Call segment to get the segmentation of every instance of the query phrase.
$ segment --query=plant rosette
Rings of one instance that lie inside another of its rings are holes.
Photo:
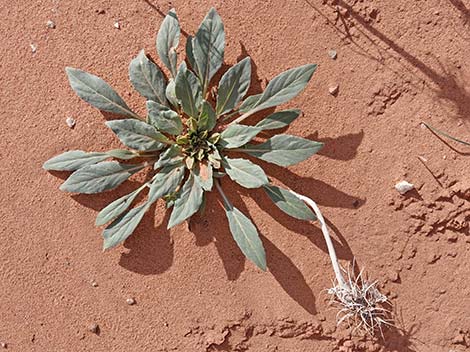
[[[251,220],[232,204],[222,188],[220,179],[227,177],[245,188],[262,188],[280,209],[298,219],[315,220],[315,216],[305,203],[288,191],[272,184],[261,167],[246,158],[232,157],[233,152],[285,167],[304,161],[320,150],[323,144],[292,135],[277,134],[261,143],[251,141],[261,132],[268,130],[276,131],[287,126],[300,115],[300,110],[294,109],[274,112],[252,127],[241,123],[254,113],[285,103],[299,94],[309,82],[317,66],[309,64],[288,70],[273,78],[262,93],[246,97],[251,78],[251,62],[248,56],[228,69],[217,84],[212,80],[224,61],[225,36],[223,22],[215,9],[211,9],[202,22],[194,37],[189,36],[186,45],[186,60],[178,64],[177,49],[180,37],[180,28],[176,12],[172,9],[163,21],[156,38],[156,48],[161,61],[168,69],[168,81],[162,70],[141,51],[129,64],[129,77],[133,86],[146,100],[147,116],[141,117],[133,111],[111,86],[97,76],[75,68],[65,68],[71,87],[79,97],[99,110],[121,115],[123,119],[107,121],[107,125],[127,148],[102,152],[69,151],[54,157],[43,164],[44,170],[73,171],[59,189],[67,192],[93,194],[114,189],[140,170],[154,167],[154,175],[135,190],[111,203],[98,213],[96,226],[107,225],[103,232],[104,249],[112,248],[125,240],[131,235],[153,203],[162,198],[172,210],[168,225],[168,229],[182,223],[204,207],[205,193],[217,189],[221,196],[231,233],[243,254],[261,269],[266,271],[266,255],[256,227]],[[139,194],[146,190],[148,194],[146,200],[138,205],[134,204]]]

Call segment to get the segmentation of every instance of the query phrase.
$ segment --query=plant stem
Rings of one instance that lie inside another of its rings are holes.
[[[254,109],[240,116],[236,119],[232,121],[229,125],[236,124],[241,122],[250,116],[258,111],[259,110]]]
[[[320,210],[315,202],[311,199],[305,196],[299,194],[291,190],[290,192],[292,193],[311,207],[320,223],[322,232],[328,249],[329,254],[332,264],[336,279],[342,288],[347,288],[348,286],[343,276],[332,240],[327,226],[324,218]]]
[[[227,210],[228,209],[232,209],[233,207],[232,205],[225,194],[220,184],[220,182],[218,179],[214,179],[215,183],[217,189],[221,195],[223,199],[224,204]]]
[[[421,122],[421,124],[433,132],[441,135],[454,141],[461,143],[465,145],[470,146],[470,143],[459,139],[452,136],[443,131],[431,126],[424,122]]]

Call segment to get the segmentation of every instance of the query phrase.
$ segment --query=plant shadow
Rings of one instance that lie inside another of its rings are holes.
[[[167,223],[170,215],[170,211],[166,211],[162,221],[158,226],[153,225],[155,217],[150,215],[155,213],[156,209],[156,205],[153,205],[136,230],[124,243],[124,247],[128,249],[128,253],[122,253],[119,262],[120,266],[130,271],[144,275],[154,275],[163,273],[171,267],[174,258],[173,241],[170,236],[170,232],[167,229]]]
[[[337,14],[337,21],[332,20],[309,0],[303,1],[321,16],[335,29],[342,40],[346,39],[356,48],[358,53],[386,68],[390,69],[405,80],[407,74],[419,78],[413,70],[416,69],[423,74],[425,78],[431,81],[435,86],[431,86],[425,81],[426,86],[442,101],[450,104],[456,110],[454,117],[464,119],[470,117],[470,92],[466,89],[465,84],[468,80],[460,71],[445,68],[443,64],[434,56],[441,72],[427,64],[374,27],[373,22],[369,21],[354,9],[354,5],[350,5],[343,0],[334,0],[331,4],[327,4],[328,8]],[[470,17],[468,8],[459,0],[448,0],[465,18],[466,23]],[[349,20],[356,21],[359,26],[354,26],[368,44],[362,45],[349,32],[351,26],[348,22]],[[391,68],[388,62],[395,62],[400,68],[400,72]],[[345,9],[345,14],[341,14],[338,7]],[[389,49],[385,49],[380,46],[380,42],[386,45]]]
[[[196,244],[202,246],[214,242],[226,272],[228,280],[237,280],[244,270],[246,259],[240,251],[229,230],[228,223],[226,219],[225,210],[220,206],[214,206],[216,195],[211,194],[207,201],[207,205],[211,207],[215,212],[210,215],[217,220],[217,231],[209,231],[209,223],[207,219],[204,219],[199,215],[192,218],[190,227],[196,238]],[[306,282],[305,278],[289,257],[288,257],[265,236],[261,233],[260,235],[266,252],[267,263],[269,271],[287,294],[310,314],[316,314],[315,299],[313,292]],[[229,183],[224,183],[224,187],[233,205],[249,217],[249,212],[235,187],[238,187],[231,182]]]

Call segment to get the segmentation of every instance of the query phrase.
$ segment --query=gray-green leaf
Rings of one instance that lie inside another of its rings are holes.
[[[181,153],[181,147],[177,145],[172,145],[163,152],[160,154],[159,159],[155,162],[154,166],[154,170],[165,166],[174,165],[182,162],[184,158],[182,154]]]
[[[244,215],[241,211],[231,206],[226,208],[226,213],[230,230],[235,241],[244,255],[254,263],[262,270],[266,271],[266,256],[264,248],[256,228],[249,218]]]
[[[280,209],[287,214],[295,218],[302,220],[312,221],[316,220],[316,216],[304,202],[287,190],[273,185],[265,185],[264,188],[267,194],[279,209]]]
[[[221,146],[224,148],[237,148],[244,145],[254,138],[261,130],[260,128],[246,125],[234,124],[236,125],[229,125],[221,134],[221,138],[219,144]]]
[[[145,213],[150,207],[150,203],[145,203],[133,209],[118,218],[114,221],[104,230],[102,234],[104,239],[103,249],[105,250],[114,247],[128,238],[133,232],[137,227],[141,221]]]
[[[287,110],[276,112],[268,116],[259,122],[256,126],[263,130],[267,130],[278,129],[286,127],[300,115],[300,109],[291,109]]]
[[[249,57],[246,57],[228,70],[222,77],[219,83],[216,110],[218,116],[229,112],[236,107],[246,93],[250,85],[251,75],[251,62]]]
[[[200,79],[202,87],[202,91],[206,92],[208,86],[211,79],[221,66],[223,62],[224,56],[225,37],[224,28],[222,21],[216,10],[212,8],[202,22],[192,42],[194,57],[196,63],[198,75]]]
[[[97,193],[112,189],[116,187],[126,180],[132,175],[143,168],[144,168],[145,164],[123,164],[113,161],[109,161],[83,167],[72,173],[68,179],[61,185],[60,189],[63,191],[90,194]]]
[[[129,160],[134,158],[138,156],[138,154],[128,150],[119,149],[115,149],[107,152],[105,153],[112,157],[123,160]]]
[[[173,8],[167,15],[164,20],[159,30],[156,41],[157,51],[162,61],[165,65],[170,71],[173,77],[177,76],[176,75],[176,71],[177,59],[176,49],[179,43],[180,33],[180,28],[178,20],[176,13]]]
[[[66,70],[71,87],[80,98],[100,110],[135,118],[139,118],[127,105],[119,95],[103,80],[97,76],[75,68],[67,67]]]
[[[243,101],[238,110],[242,113],[245,113],[251,110],[256,106],[262,95],[262,93],[254,95],[248,97]]]
[[[65,152],[50,159],[43,164],[43,168],[46,170],[63,171],[74,171],[82,167],[95,164],[99,162],[103,161],[109,157],[106,153],[92,152],[86,152],[78,150],[71,151]]]
[[[142,121],[130,119],[124,119],[118,120],[107,121],[106,124],[118,137],[123,144],[130,148],[141,151],[148,150],[160,150],[163,146],[162,142],[168,142],[167,137],[160,133],[152,126]]]
[[[203,197],[203,190],[196,177],[191,173],[189,177],[183,186],[181,192],[175,202],[173,210],[170,217],[168,225],[168,229],[174,226],[179,224],[187,219],[197,212],[201,205]]]
[[[155,175],[150,185],[149,199],[153,202],[162,197],[168,194],[175,192],[177,188],[180,184],[184,176],[185,169],[181,162],[178,164],[170,165],[166,166],[160,170],[160,172]]]
[[[175,82],[175,91],[177,99],[181,102],[182,107],[185,113],[192,117],[197,119],[198,115],[198,108],[201,102],[201,87],[199,82],[195,75],[191,71],[187,69],[185,64],[181,63]]]
[[[262,186],[268,184],[268,179],[262,168],[248,160],[240,158],[236,158],[232,159],[227,157],[223,159],[223,164],[226,172],[231,179],[246,188],[257,188]]]
[[[95,223],[96,226],[100,226],[105,224],[121,215],[121,214],[127,210],[138,195],[146,186],[145,184],[137,189],[130,193],[125,195],[114,201],[101,210],[98,214]]]
[[[256,105],[252,111],[254,112],[285,103],[296,96],[305,88],[316,69],[317,65],[313,64],[309,64],[294,68],[286,71],[277,76],[270,81]]]
[[[196,63],[194,58],[193,47],[193,41],[194,39],[190,34],[187,38],[185,50],[186,52],[186,57],[193,71],[197,72],[197,68]]]
[[[166,88],[166,92],[165,93],[166,97],[173,107],[178,108],[179,106],[179,102],[176,96],[176,93],[175,88],[176,90],[175,80],[172,78],[170,78],[168,84]]]
[[[317,152],[323,147],[323,143],[317,142],[294,136],[282,134],[272,137],[262,144],[252,145],[247,145],[242,149],[240,150],[265,161],[281,166],[289,166],[305,160]]]
[[[213,108],[207,101],[203,100],[202,103],[201,114],[199,118],[198,124],[198,128],[202,130],[205,130],[210,131],[215,127],[216,123],[216,114]]]
[[[165,93],[166,87],[165,79],[160,69],[151,61],[146,57],[144,50],[141,50],[137,57],[132,60],[129,67],[129,72],[130,80],[135,89],[143,96],[149,100],[155,101],[165,105],[167,104]]]
[[[148,118],[150,123],[154,126],[160,131],[174,135],[178,135],[182,132],[183,128],[182,122],[180,117],[178,113],[172,110],[165,106],[153,101],[147,101]]]

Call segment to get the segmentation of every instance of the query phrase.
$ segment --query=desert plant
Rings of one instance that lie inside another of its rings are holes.
[[[179,23],[174,9],[166,16],[157,35],[156,46],[161,62],[168,68],[169,78],[168,82],[162,70],[141,51],[130,63],[129,74],[132,85],[146,100],[147,114],[144,118],[135,113],[113,89],[99,77],[75,68],[66,68],[70,85],[79,97],[100,110],[126,117],[105,123],[130,150],[112,150],[105,152],[68,151],[49,160],[42,166],[47,170],[74,171],[59,189],[69,192],[92,194],[113,189],[144,168],[154,167],[155,174],[134,191],[114,201],[99,212],[96,221],[97,226],[108,224],[103,233],[105,249],[116,246],[130,236],[152,204],[162,197],[168,208],[173,207],[167,228],[180,224],[204,207],[204,194],[216,188],[221,196],[232,235],[244,255],[262,269],[266,269],[265,251],[256,228],[250,219],[232,204],[222,188],[220,180],[226,176],[243,187],[251,189],[262,187],[277,206],[286,213],[298,219],[315,220],[315,215],[304,202],[287,190],[271,184],[262,168],[246,158],[232,157],[231,153],[243,154],[284,167],[304,161],[321,149],[322,143],[286,134],[276,134],[262,143],[249,143],[262,131],[271,130],[275,131],[287,126],[299,116],[300,110],[293,109],[276,112],[266,117],[253,126],[241,124],[246,118],[259,111],[285,103],[299,94],[308,83],[317,66],[309,64],[288,70],[273,78],[262,93],[250,96],[243,100],[250,86],[251,72],[250,57],[245,58],[227,70],[216,86],[212,80],[223,64],[225,40],[224,26],[216,10],[212,8],[202,22],[194,37],[188,36],[186,44],[186,61],[178,62],[177,51],[180,35]],[[138,196],[148,188],[148,198],[131,209]]]

